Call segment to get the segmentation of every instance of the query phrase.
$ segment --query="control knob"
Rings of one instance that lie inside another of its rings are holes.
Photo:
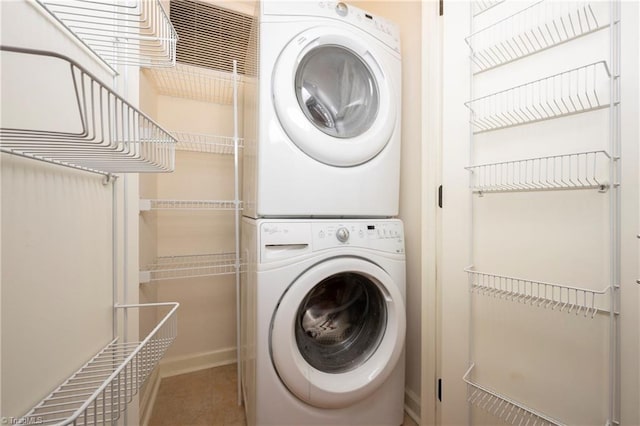
[[[341,2],[338,2],[335,8],[337,14],[342,17],[347,16],[348,12],[348,7],[345,3]]]
[[[337,229],[336,233],[336,237],[340,242],[344,243],[348,241],[349,237],[349,232],[347,228],[345,227],[341,227]]]

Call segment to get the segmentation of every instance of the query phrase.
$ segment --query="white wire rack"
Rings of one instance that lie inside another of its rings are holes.
[[[469,35],[465,40],[471,49],[471,59],[476,67],[477,72],[488,70],[593,32],[608,27],[607,4],[600,2],[574,1],[556,1],[542,0],[508,17]]]
[[[473,382],[469,379],[476,364],[471,364],[471,366],[466,372],[463,379],[467,385],[467,401],[471,404],[497,417],[510,424],[537,426],[563,426],[564,424],[557,420],[516,401],[500,394],[486,387]]]
[[[30,127],[13,126],[8,114],[3,115],[3,126],[0,130],[0,151],[102,174],[136,172],[168,172],[174,169],[176,140],[147,116],[131,105],[71,59],[57,53],[1,46],[3,73],[9,70],[19,76],[36,79],[35,74],[51,74],[43,80],[59,77],[55,71],[65,72],[55,84],[73,91],[59,95],[65,97],[71,110],[64,110],[64,118],[70,118],[73,124],[55,122],[50,125],[61,127],[38,129],[40,118],[36,117]],[[48,115],[60,114],[58,100],[37,91],[38,85],[34,83],[32,91],[21,94],[38,103],[40,108],[48,108]],[[40,69],[26,68],[27,64],[38,64]],[[21,115],[13,113],[14,119],[21,120]],[[20,81],[24,86],[31,81]]]
[[[181,200],[159,199],[140,199],[140,211],[165,210],[236,210],[236,202],[232,200]]]
[[[177,34],[159,0],[111,0],[107,1],[91,0],[36,0],[49,12],[97,55],[110,65],[124,64],[151,67],[169,67],[175,65]]]
[[[221,104],[229,105],[233,104],[233,91],[234,79],[233,74],[201,67],[191,66],[178,62],[174,68],[161,68],[145,69],[144,71],[157,89],[159,94]]]
[[[532,191],[572,189],[597,189],[602,192],[608,189],[609,166],[611,158],[607,152],[601,150],[510,161],[477,165],[466,167],[472,173],[471,190],[478,193],[495,192]]]
[[[504,2],[506,0],[475,0],[472,5],[472,12],[475,17],[490,9]]]
[[[178,142],[176,149],[182,151],[186,151],[224,155],[234,155],[234,137],[216,135],[175,131],[170,133]],[[242,149],[244,145],[244,140],[238,137],[238,148]]]
[[[610,312],[605,308],[609,303],[610,299],[608,293],[611,287],[607,287],[603,290],[593,290],[582,288],[499,275],[475,271],[472,267],[464,269],[468,274],[470,291],[479,294],[532,305],[544,308],[557,309],[563,312],[572,313],[586,317],[594,318],[598,312]]]
[[[117,338],[112,341],[66,381],[25,415],[17,424],[62,425],[111,425],[115,423],[162,357],[177,335],[177,315],[178,303],[155,303],[149,304],[115,305],[116,310],[127,311],[131,309],[169,307],[169,311],[149,334],[141,342],[122,342]]]
[[[538,122],[568,115],[610,107],[609,86],[611,74],[605,61],[600,61],[576,68],[469,101],[464,104],[472,111],[471,123],[474,128],[474,133],[480,133],[529,123]]]
[[[201,277],[232,274],[236,273],[236,255],[233,251],[229,253],[207,254],[195,255],[173,256],[166,256],[158,257],[154,264],[147,266],[146,270],[140,272],[140,282],[145,283],[156,281]]]

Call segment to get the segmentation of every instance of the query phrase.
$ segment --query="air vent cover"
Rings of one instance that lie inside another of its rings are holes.
[[[238,62],[238,74],[246,74],[246,67],[245,62],[253,17],[245,14],[219,7],[215,5],[187,0],[171,0],[170,7],[170,19],[178,35],[177,52],[177,61],[186,64],[227,72],[232,72],[234,58]]]

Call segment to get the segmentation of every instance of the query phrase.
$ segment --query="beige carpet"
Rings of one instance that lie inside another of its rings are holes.
[[[218,367],[162,379],[155,402],[149,426],[246,426],[245,417],[243,407],[237,405],[237,387],[236,364]],[[414,421],[406,415],[402,426],[417,426]]]

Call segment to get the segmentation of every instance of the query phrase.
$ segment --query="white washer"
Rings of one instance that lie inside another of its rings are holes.
[[[401,95],[401,65],[399,32],[394,24],[343,3],[320,1],[263,1],[260,5],[258,38],[259,64],[257,80],[245,85],[245,120],[244,215],[250,217],[391,217],[398,215],[400,151]]]
[[[248,425],[300,426],[307,425],[363,425],[398,426],[403,422],[405,316],[405,262],[403,228],[401,220],[288,220],[243,218],[243,248],[248,264],[241,286],[242,332],[242,386]]]

